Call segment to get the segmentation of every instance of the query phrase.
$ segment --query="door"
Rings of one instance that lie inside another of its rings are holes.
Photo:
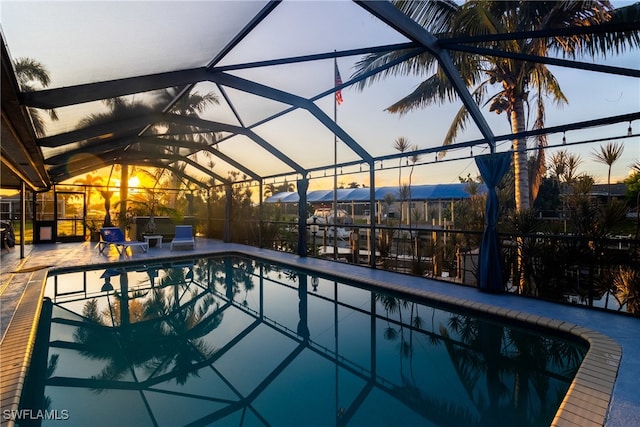
[[[55,191],[55,221],[56,241],[63,242],[80,242],[85,241],[85,230],[84,221],[86,200],[84,192],[64,191]]]

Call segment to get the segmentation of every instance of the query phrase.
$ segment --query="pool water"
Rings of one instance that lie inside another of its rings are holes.
[[[585,354],[586,345],[444,308],[281,265],[236,256],[186,260],[59,274],[48,279],[45,304],[22,408],[41,410],[40,425],[89,426],[343,426],[549,426]]]

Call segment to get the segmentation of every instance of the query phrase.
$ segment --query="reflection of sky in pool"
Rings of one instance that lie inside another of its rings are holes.
[[[328,278],[243,258],[232,257],[207,259],[64,274],[49,279],[46,294],[54,304],[46,304],[43,319],[51,319],[47,340],[34,354],[32,379],[27,387],[35,396],[29,406],[35,409],[68,410],[69,420],[45,420],[42,425],[123,426],[231,425],[254,426],[372,426],[549,425],[587,349],[563,340],[448,311],[341,283]]]

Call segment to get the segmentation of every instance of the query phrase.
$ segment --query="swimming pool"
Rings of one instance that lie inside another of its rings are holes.
[[[389,293],[283,265],[242,257],[212,257],[208,258],[130,265],[50,276],[45,294],[51,300],[45,305],[27,388],[30,393],[21,407],[44,413],[42,425],[149,425],[168,426],[185,425],[303,426],[451,425],[549,425],[554,416],[586,352],[586,345],[527,329],[503,325],[498,319],[482,318],[444,306]]]

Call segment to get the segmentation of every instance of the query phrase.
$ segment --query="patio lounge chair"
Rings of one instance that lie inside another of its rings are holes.
[[[170,249],[173,250],[175,246],[190,246],[193,250],[195,247],[195,239],[194,241],[192,226],[190,225],[177,225],[175,229],[175,236],[171,243]]]
[[[121,256],[123,255],[129,247],[140,247],[145,252],[147,252],[148,247],[146,242],[132,241],[127,241],[121,229],[117,227],[105,227],[100,229],[101,239],[98,245],[99,251],[102,255],[104,249],[113,245]]]

